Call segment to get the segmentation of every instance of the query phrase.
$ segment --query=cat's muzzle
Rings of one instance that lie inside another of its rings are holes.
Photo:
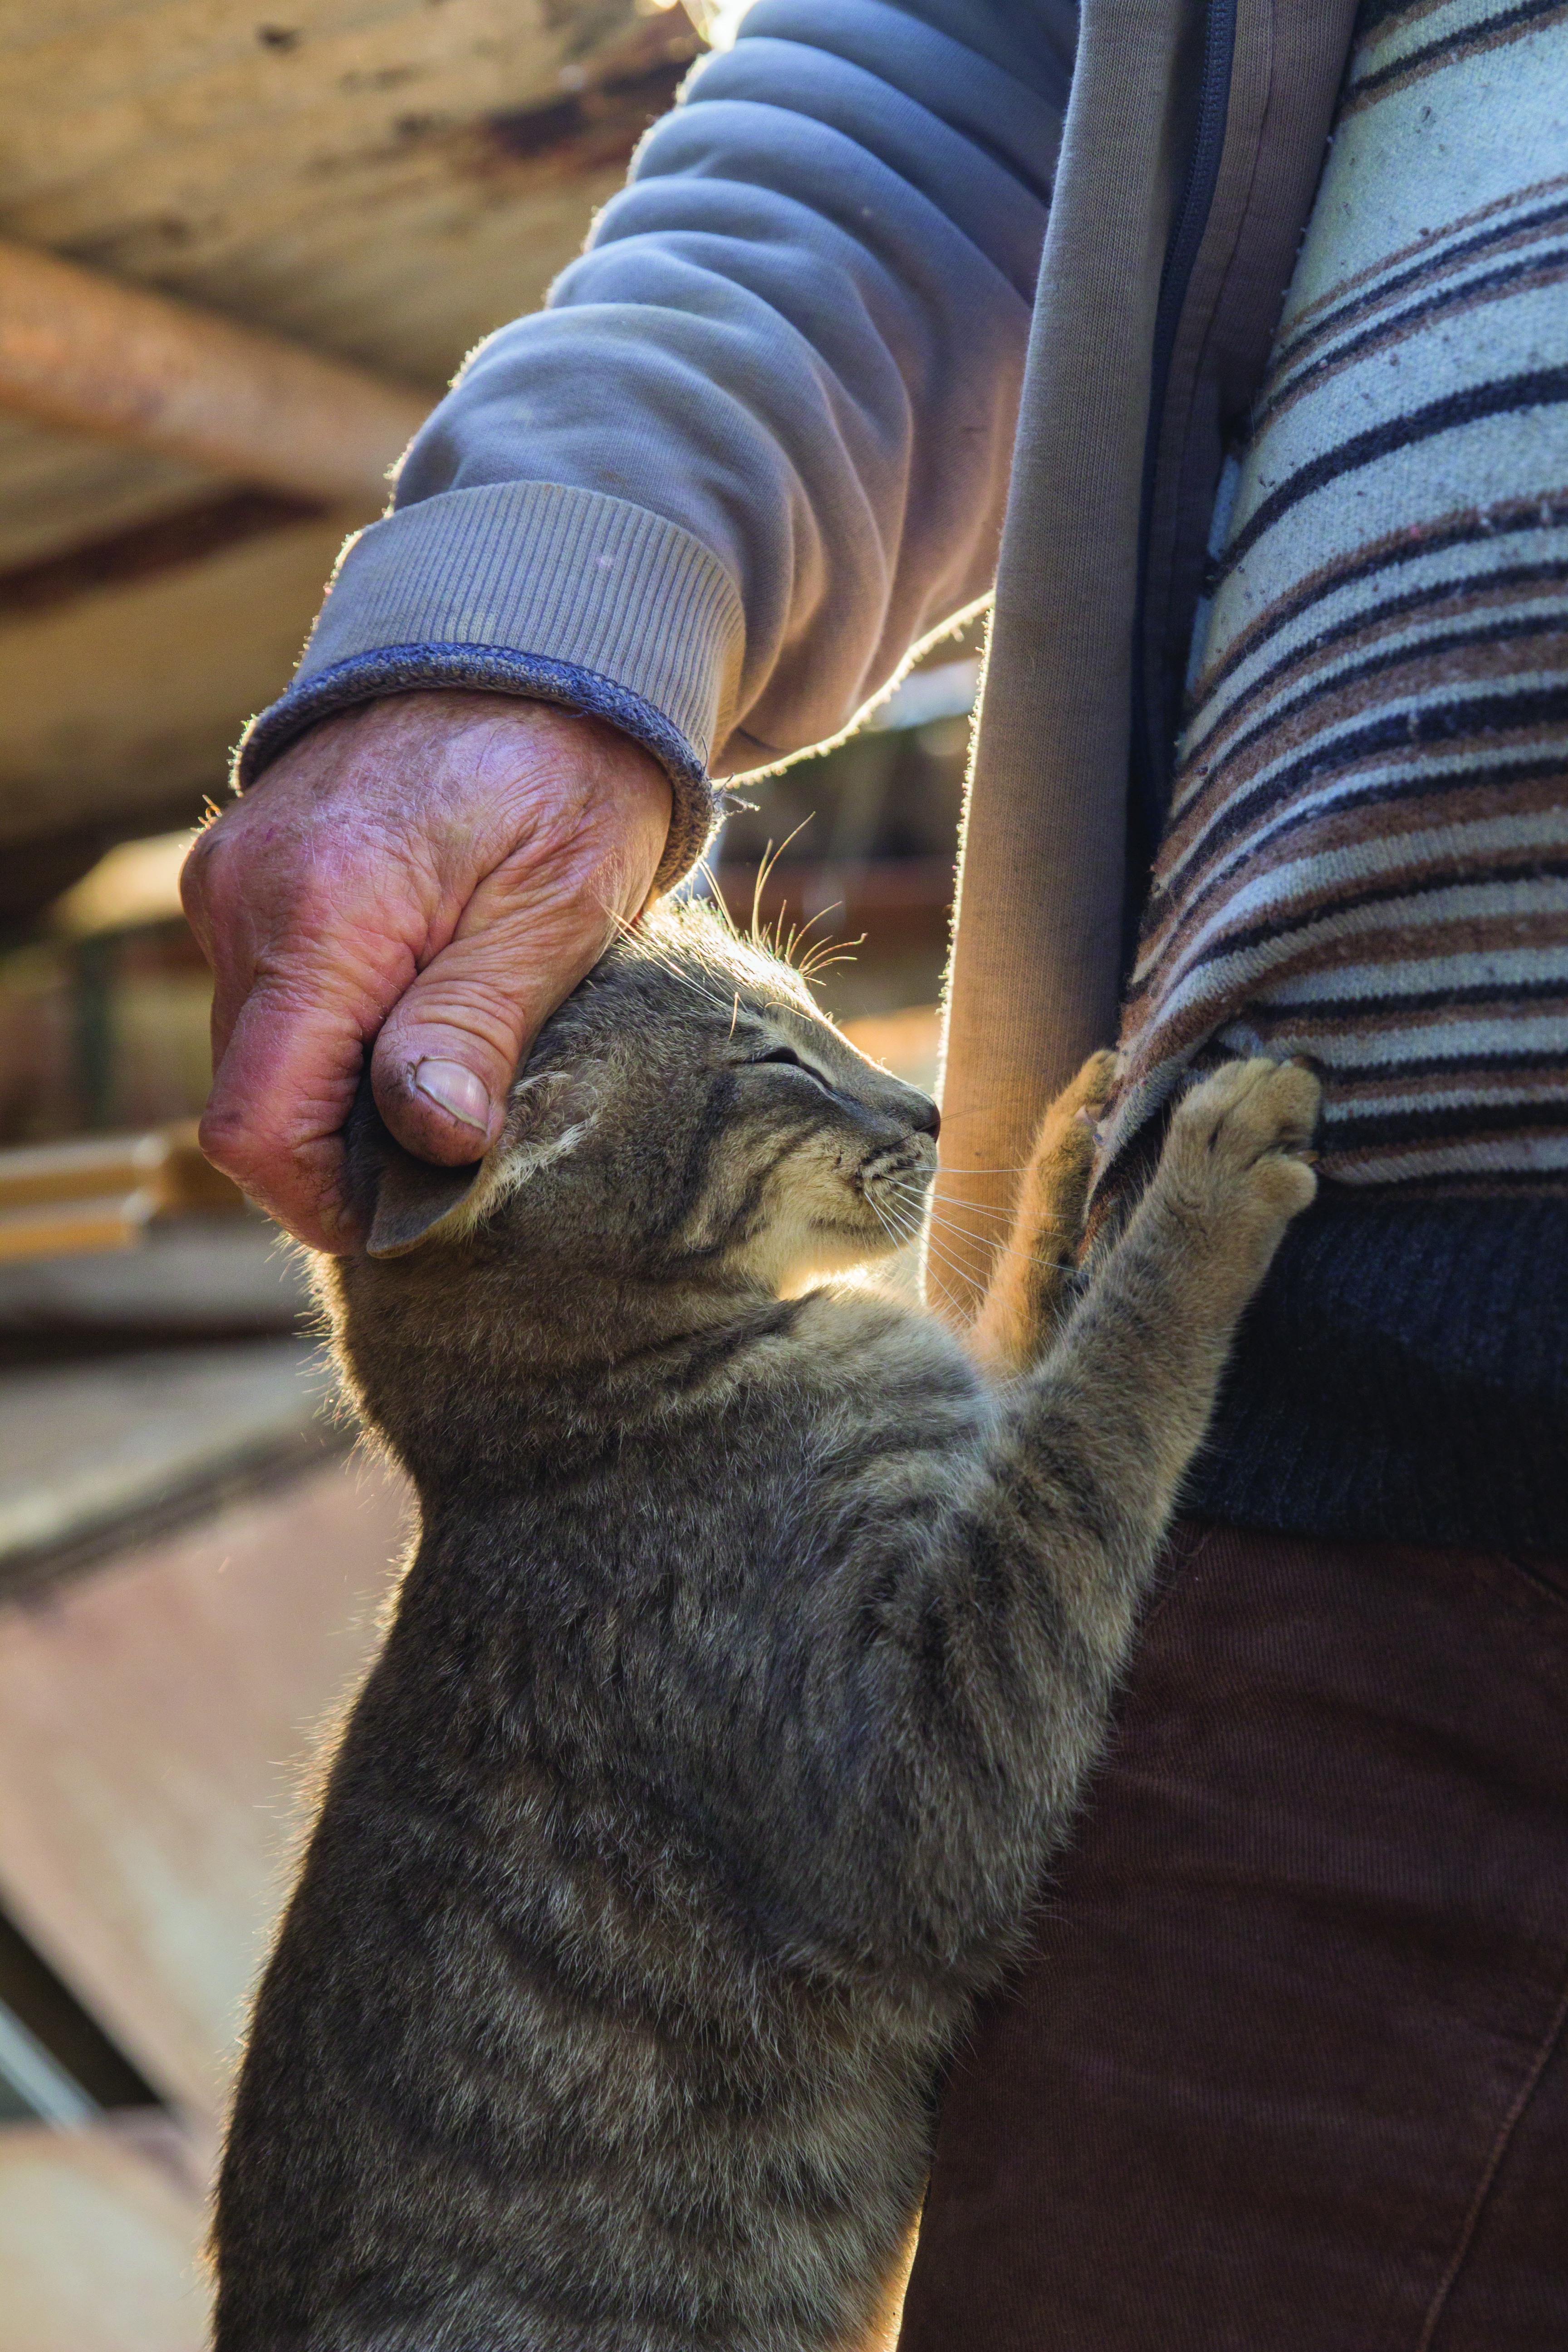
[[[907,1203],[923,1196],[934,1176],[937,1165],[935,1146],[928,1137],[916,1135],[902,1142],[869,1155],[856,1171],[853,1179],[856,1188],[869,1198],[880,1192],[897,1191]]]

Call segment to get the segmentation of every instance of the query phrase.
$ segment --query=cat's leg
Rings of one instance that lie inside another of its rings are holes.
[[[821,1956],[884,1954],[945,1986],[986,1982],[1037,1888],[1044,1862],[1068,1824],[1100,1744],[1145,1591],[1179,1501],[1181,1480],[1207,1427],[1234,1328],[1291,1218],[1313,1198],[1316,1177],[1301,1158],[1318,1115],[1319,1086],[1307,1069],[1260,1061],[1220,1069],[1177,1106],[1156,1173],[1121,1235],[1040,1361],[1009,1383],[982,1423],[934,1423],[921,1449],[861,1451],[863,1490],[834,1489],[834,1526],[845,1530],[832,1583],[834,1603],[797,1633],[800,1687],[810,1689],[820,1741],[773,1749],[770,1805],[785,1771],[798,1775],[800,1816],[815,1825],[801,1848],[799,1903]],[[797,1867],[777,1837],[767,1849],[775,1874]],[[883,1382],[864,1364],[867,1423]],[[855,1765],[846,1772],[844,1724],[853,1724]],[[824,1818],[822,1790],[851,1790]]]
[[[1173,1507],[1180,1480],[1206,1428],[1235,1327],[1260,1283],[1288,1223],[1314,1198],[1317,1179],[1304,1156],[1316,1123],[1321,1088],[1306,1066],[1260,1059],[1226,1064],[1194,1087],[1175,1108],[1156,1171],[1136,1210],[1067,1326],[1061,1347],[1098,1405],[1086,1423],[1086,1437],[1098,1419],[1113,1451],[1136,1433],[1136,1461],[1124,1461],[1120,1475],[1124,1494],[1144,1486],[1150,1526],[1161,1528]]]
[[[968,1338],[972,1351],[987,1370],[1003,1378],[1025,1370],[1046,1352],[1071,1300],[1070,1284],[1082,1230],[1095,1148],[1095,1121],[1108,1098],[1116,1063],[1111,1052],[1094,1053],[1045,1115],[1020,1185],[1007,1245],[999,1252],[984,1300]]]

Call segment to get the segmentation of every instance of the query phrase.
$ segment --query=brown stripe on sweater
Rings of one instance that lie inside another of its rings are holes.
[[[1511,697],[1545,695],[1553,716],[1551,680],[1568,673],[1568,631],[1563,627],[1565,583],[1552,582],[1521,596],[1497,599],[1502,609],[1411,643],[1408,623],[1365,630],[1370,649],[1362,654],[1352,638],[1342,642],[1333,668],[1313,691],[1310,660],[1291,664],[1290,691],[1272,704],[1248,693],[1204,742],[1201,756],[1178,776],[1175,814],[1163,848],[1162,868],[1171,876],[1185,862],[1225,802],[1241,821],[1242,799],[1253,779],[1272,772],[1282,780],[1291,754],[1321,743],[1328,772],[1347,763],[1324,740],[1370,712],[1385,711],[1418,694],[1446,693],[1457,709],[1476,705],[1462,690],[1487,685]],[[1452,740],[1467,730],[1457,719],[1436,737],[1406,737],[1410,741]],[[1479,722],[1490,732],[1504,714],[1488,709]],[[1556,609],[1543,614],[1535,609],[1548,592]],[[1300,772],[1299,761],[1288,770],[1292,781]]]
[[[1173,847],[1156,875],[1139,942],[1136,972],[1140,977],[1167,953],[1173,908],[1190,908],[1211,893],[1220,868],[1226,887],[1236,887],[1242,869],[1228,853],[1256,831],[1258,855],[1275,860],[1277,845],[1300,839],[1304,831],[1348,819],[1347,845],[1366,840],[1372,811],[1382,834],[1442,822],[1433,812],[1451,794],[1457,802],[1448,820],[1454,826],[1508,814],[1556,810],[1568,795],[1568,750],[1560,740],[1568,713],[1568,678],[1536,688],[1524,683],[1505,691],[1391,711],[1378,705],[1375,717],[1327,745],[1310,739],[1286,768],[1253,782],[1227,769],[1230,793],[1216,789],[1208,831]],[[1415,755],[1442,752],[1442,766]]]
[[[1291,471],[1262,499],[1227,545],[1220,566],[1219,580],[1226,580],[1254,546],[1301,501],[1331,484],[1337,484],[1396,452],[1418,465],[1417,452],[1424,442],[1496,417],[1516,415],[1568,403],[1568,364],[1521,370],[1503,377],[1464,386],[1331,444]]]
[[[1340,123],[1381,98],[1403,90],[1468,58],[1507,47],[1546,26],[1568,18],[1568,0],[1519,0],[1517,5],[1467,30],[1451,31],[1426,47],[1361,75],[1352,64],[1352,77],[1341,103],[1338,119]]]
[[[1419,962],[1423,964],[1522,952],[1561,956],[1568,940],[1568,912],[1555,907],[1549,911],[1514,908],[1479,915],[1423,911],[1417,919],[1402,924],[1396,915],[1386,925],[1358,927],[1334,939],[1302,943],[1282,953],[1268,973],[1269,988],[1284,987],[1300,975],[1378,963],[1393,966]],[[1245,1010],[1249,1019],[1265,1010],[1268,1000],[1247,1000]]]
[[[1551,560],[1534,563],[1513,565],[1459,581],[1447,577],[1378,603],[1357,607],[1342,621],[1289,647],[1219,707],[1201,737],[1195,725],[1187,731],[1173,802],[1180,809],[1194,778],[1207,773],[1227,751],[1256,708],[1278,698],[1294,699],[1295,690],[1309,685],[1331,657],[1338,676],[1363,647],[1370,650],[1400,637],[1409,640],[1415,627],[1472,619],[1484,628],[1483,614],[1527,610],[1531,604],[1568,599],[1568,562]],[[1447,633],[1437,643],[1452,641]]]
[[[1440,234],[1438,251],[1430,238],[1405,251],[1416,257],[1402,268],[1392,265],[1405,257],[1391,257],[1331,289],[1300,317],[1313,320],[1277,349],[1254,413],[1254,427],[1276,412],[1279,394],[1312,352],[1363,319],[1372,317],[1405,294],[1440,281],[1455,268],[1533,243],[1558,227],[1568,215],[1567,174],[1481,208],[1470,218],[1484,224],[1462,237],[1456,234],[1468,224],[1462,218]],[[1543,199],[1527,210],[1521,209],[1530,195]]]
[[[1446,892],[1542,880],[1568,882],[1568,845],[1566,841],[1554,856],[1543,856],[1536,845],[1511,857],[1489,850],[1484,866],[1457,869],[1452,860],[1443,861],[1437,853],[1382,869],[1360,887],[1347,887],[1342,876],[1322,873],[1317,887],[1301,890],[1265,917],[1237,914],[1234,925],[1222,924],[1200,946],[1194,936],[1200,926],[1183,920],[1176,929],[1162,985],[1170,994],[1209,964],[1230,960],[1250,950],[1283,943],[1330,915],[1364,914],[1379,907],[1397,908]],[[1568,939],[1568,897],[1565,893],[1561,936]],[[1279,977],[1271,966],[1268,977],[1271,985]],[[1433,907],[1432,919],[1440,919],[1440,909]]]
[[[1407,1092],[1418,1093],[1425,1108],[1418,1116],[1437,1118],[1454,1110],[1462,1098],[1492,1106],[1506,1101],[1518,1105],[1521,1116],[1533,1115],[1542,1104],[1550,1104],[1559,1118],[1568,1125],[1568,1100],[1564,1100],[1563,1083],[1568,1077],[1568,1045],[1554,1053],[1513,1055],[1456,1055],[1417,1061],[1392,1069],[1331,1067],[1332,1094],[1325,1117],[1336,1123],[1382,1098]],[[1405,1111],[1389,1109],[1388,1118],[1405,1118]]]
[[[1427,709],[1379,709],[1363,724],[1344,730],[1330,743],[1310,742],[1273,772],[1265,772],[1234,801],[1220,797],[1208,833],[1156,874],[1139,941],[1136,969],[1141,975],[1160,954],[1173,901],[1207,888],[1212,874],[1233,870],[1234,853],[1249,833],[1261,842],[1318,821],[1334,809],[1361,811],[1361,838],[1385,824],[1395,803],[1407,797],[1421,812],[1451,790],[1469,788],[1465,821],[1526,806],[1559,807],[1568,791],[1568,751],[1561,741],[1563,712],[1568,709],[1568,679],[1531,689],[1529,681],[1501,694],[1483,693]],[[1542,782],[1552,787],[1543,802],[1528,798]]]
[[[1568,940],[1563,940],[1560,971],[1531,983],[1498,983],[1431,990],[1419,994],[1386,992],[1351,998],[1269,999],[1247,1005],[1246,1024],[1264,1041],[1289,1033],[1309,1033],[1330,1040],[1342,1034],[1358,1039],[1406,1034],[1413,1038],[1461,1021],[1510,1026],[1510,1016],[1524,1010],[1533,1018],[1563,1020],[1568,1042]],[[1395,966],[1391,959],[1385,966],[1393,978]],[[1336,1068],[1354,1066],[1336,1061]]]
[[[1370,287],[1391,270],[1413,261],[1441,261],[1453,248],[1447,241],[1568,185],[1568,174],[1552,174],[1535,181],[1436,226],[1361,269],[1339,278],[1320,296],[1293,313],[1289,332],[1277,346],[1271,357],[1265,387],[1289,363],[1303,340],[1314,333],[1323,313],[1357,289]],[[1437,5],[1447,5],[1450,0],[1437,0]]]
[[[1199,676],[1193,688],[1193,707],[1197,716],[1215,691],[1273,635],[1330,596],[1365,583],[1370,596],[1372,581],[1408,562],[1460,547],[1487,546],[1511,535],[1568,526],[1568,486],[1535,497],[1516,499],[1489,508],[1470,507],[1381,535],[1322,563],[1255,614],[1243,630],[1227,642],[1223,656]],[[1458,578],[1451,584],[1458,593],[1469,583]]]
[[[1452,0],[1365,0],[1357,11],[1352,32],[1352,53],[1384,41],[1452,4]]]
[[[1328,1181],[1349,1189],[1351,1184],[1377,1182],[1381,1195],[1395,1196],[1402,1201],[1493,1198],[1504,1194],[1510,1197],[1558,1197],[1565,1188],[1562,1171],[1498,1168],[1482,1172],[1472,1171],[1433,1178],[1386,1172],[1392,1157],[1380,1163],[1373,1161],[1372,1172],[1363,1176],[1359,1160],[1337,1168]],[[1320,1164],[1319,1175],[1326,1173]]]
[[[1160,937],[1150,937],[1150,951],[1167,959],[1184,930],[1200,927],[1217,895],[1238,891],[1268,872],[1286,872],[1313,862],[1337,861],[1335,873],[1326,875],[1321,887],[1330,894],[1343,888],[1346,861],[1368,839],[1370,810],[1376,810],[1378,838],[1384,843],[1407,835],[1446,835],[1444,860],[1456,877],[1485,878],[1497,854],[1494,847],[1478,846],[1473,864],[1465,856],[1464,835],[1467,828],[1507,819],[1546,816],[1563,811],[1568,785],[1568,757],[1557,751],[1551,761],[1533,762],[1531,774],[1509,793],[1500,793],[1489,772],[1484,800],[1479,805],[1475,772],[1422,778],[1418,791],[1407,777],[1392,779],[1331,803],[1293,809],[1246,846],[1218,873],[1205,870],[1202,881],[1191,879],[1166,902]],[[1546,841],[1554,828],[1537,827],[1537,838]]]
[[[1226,1017],[1226,999],[1236,1015],[1260,1013],[1268,993],[1300,972],[1352,965],[1358,969],[1391,967],[1399,961],[1394,942],[1415,927],[1427,933],[1452,922],[1483,924],[1497,912],[1455,914],[1442,902],[1479,887],[1475,873],[1456,873],[1434,861],[1415,861],[1354,894],[1327,885],[1272,908],[1268,918],[1252,924],[1220,925],[1205,939],[1185,935],[1142,1007],[1142,1031],[1125,1058],[1128,1078],[1166,1059],[1173,1034],[1190,1037]],[[1559,913],[1539,951],[1544,959],[1539,977],[1560,984],[1568,958],[1568,918]],[[1297,1000],[1289,1008],[1287,1026],[1319,1018],[1315,1005]],[[1520,863],[1520,878],[1539,880],[1541,860],[1536,856]],[[1516,952],[1517,924],[1500,945]],[[1568,877],[1568,855],[1564,855],[1558,878]],[[1424,961],[1437,953],[1429,943],[1423,946]]]
[[[1157,975],[1161,992],[1142,1015],[1130,1003],[1123,1069],[1107,1118],[1131,1087],[1174,1054],[1184,1053],[1228,1016],[1216,1010],[1216,1001],[1229,994],[1233,1014],[1251,1016],[1265,1003],[1257,987],[1279,988],[1305,972],[1340,968],[1519,952],[1530,947],[1560,960],[1568,942],[1568,897],[1549,910],[1514,906],[1478,912],[1443,908],[1442,897],[1479,887],[1475,875],[1427,877],[1419,887],[1398,886],[1341,893],[1303,918],[1228,931],[1185,965],[1173,963]],[[1210,967],[1262,945],[1272,950],[1255,986],[1237,992],[1234,981],[1214,971],[1212,991],[1195,990],[1180,1003],[1173,1002],[1176,985],[1200,976]],[[1507,883],[1508,870],[1500,866],[1488,871],[1485,883]],[[1525,878],[1536,877],[1540,861],[1531,861]],[[1568,861],[1563,861],[1559,877],[1568,880]]]
[[[1456,625],[1458,601],[1447,596],[1432,618],[1446,618],[1449,627],[1414,636],[1411,616],[1362,616],[1356,636],[1346,632],[1333,648],[1333,667],[1323,679],[1323,702],[1333,693],[1333,715],[1311,728],[1311,656],[1282,664],[1274,680],[1277,697],[1240,695],[1179,776],[1175,812],[1162,861],[1162,882],[1167,887],[1224,812],[1225,799],[1243,793],[1253,776],[1300,775],[1300,761],[1289,759],[1338,730],[1339,739],[1360,710],[1388,710],[1411,694],[1407,684],[1392,690],[1388,679],[1405,679],[1415,669],[1452,698],[1493,677],[1493,686],[1512,684],[1482,667],[1485,656],[1512,646],[1539,649],[1518,686],[1543,687],[1568,665],[1560,646],[1568,609],[1568,583],[1555,580],[1468,600],[1475,624]]]
[[[1568,1137],[1568,1104],[1560,1095],[1521,1103],[1500,1101],[1395,1113],[1360,1112],[1339,1118],[1326,1107],[1320,1144],[1324,1164],[1415,1148],[1461,1147],[1472,1139],[1515,1142],[1541,1137]]]
[[[1342,1152],[1461,1139],[1468,1133],[1488,1138],[1568,1133],[1568,1100],[1563,1091],[1561,1065],[1551,1082],[1474,1088],[1467,1097],[1457,1087],[1446,1100],[1424,1086],[1418,1103],[1379,1109],[1374,1095],[1366,1097],[1359,1106],[1342,1102],[1336,1092],[1325,1103],[1321,1138],[1324,1149]]]
[[[1469,730],[1461,712],[1468,706],[1481,711],[1478,693],[1498,703],[1476,722],[1489,729],[1508,722],[1511,705],[1528,697],[1554,716],[1558,681],[1568,676],[1568,631],[1562,623],[1564,583],[1542,583],[1541,593],[1487,610],[1478,583],[1479,615],[1472,625],[1414,633],[1408,624],[1378,633],[1363,652],[1352,637],[1341,641],[1315,694],[1300,667],[1275,704],[1250,696],[1237,705],[1236,723],[1218,723],[1178,778],[1179,793],[1161,862],[1170,867],[1187,856],[1220,796],[1241,795],[1256,777],[1300,773],[1295,756],[1316,745],[1333,767],[1355,756],[1367,722],[1417,696],[1446,696],[1443,713],[1423,711],[1405,738],[1410,748],[1447,742]],[[1331,736],[1352,743],[1347,754],[1334,749]]]
[[[1458,284],[1439,284],[1432,294],[1382,320],[1372,320],[1358,333],[1330,349],[1287,381],[1263,408],[1258,421],[1271,421],[1290,414],[1300,401],[1348,369],[1405,344],[1441,321],[1456,320],[1527,292],[1561,282],[1568,272],[1568,246],[1539,236],[1509,240],[1521,248],[1511,259]],[[1559,233],[1568,207],[1563,207],[1559,216]]]

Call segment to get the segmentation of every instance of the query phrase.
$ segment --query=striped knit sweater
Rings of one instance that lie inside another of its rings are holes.
[[[1125,1076],[1108,1139],[1112,1157],[1195,1063],[1241,1051],[1311,1055],[1326,1079],[1321,1172],[1335,1184],[1412,1194],[1568,1189],[1568,10],[1542,0],[1416,0],[1363,7],[1324,174],[1240,466],[1228,468],[1215,521],[1217,553],[1173,790],[1124,1020]]]
[[[1363,7],[1328,161],[1246,447],[1222,481],[1169,814],[1125,1009],[1122,1076],[1106,1135],[1110,1197],[1147,1158],[1162,1108],[1192,1068],[1238,1051],[1310,1055],[1326,1081],[1320,1204],[1293,1232],[1246,1328],[1190,1506],[1220,1519],[1325,1534],[1568,1554],[1568,10],[1556,0],[1371,0]]]

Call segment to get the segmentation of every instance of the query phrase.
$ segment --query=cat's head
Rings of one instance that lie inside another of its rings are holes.
[[[498,1258],[546,1281],[552,1266],[648,1279],[742,1281],[773,1289],[886,1253],[911,1233],[935,1163],[936,1108],[928,1097],[872,1065],[820,1013],[801,976],[787,963],[731,933],[709,908],[665,905],[616,944],[542,1030],[512,1084],[503,1133],[482,1161],[466,1170],[436,1169],[402,1151],[387,1132],[364,1086],[345,1137],[372,1260]]]

